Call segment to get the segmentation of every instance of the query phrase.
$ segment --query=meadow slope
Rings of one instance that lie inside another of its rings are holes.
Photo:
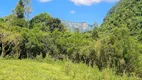
[[[102,71],[100,71],[96,68],[92,68],[85,65],[81,63],[79,64],[77,64],[65,61],[56,61],[52,62],[50,61],[44,62],[46,61],[29,60],[12,60],[0,59],[0,80],[141,80],[137,78],[133,76],[134,77],[127,77],[126,75],[120,76],[116,76],[112,70],[106,69]]]

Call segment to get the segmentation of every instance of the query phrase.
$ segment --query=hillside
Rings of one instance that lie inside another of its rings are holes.
[[[84,32],[89,31],[93,29],[93,25],[91,25],[86,22],[73,22],[62,20],[61,22],[66,25],[69,30],[74,31],[75,29],[79,29],[80,32]]]
[[[102,29],[102,32],[111,32],[112,29],[116,27],[120,28],[125,27],[126,27],[130,30],[131,34],[131,36],[133,36],[140,41],[142,41],[142,36],[141,38],[142,32],[142,0],[120,0],[108,13],[105,19],[104,20],[103,24],[101,25]]]
[[[142,17],[142,0],[120,0],[108,13],[103,23],[100,27],[95,23],[94,28],[87,23],[79,23],[75,22],[63,21],[53,16],[48,13],[44,12],[40,12],[32,18],[28,19],[30,13],[29,9],[32,8],[29,4],[31,3],[31,0],[19,0],[16,5],[11,14],[7,15],[0,19],[0,80],[139,80],[139,78],[142,78]],[[63,14],[64,18],[66,16]],[[56,4],[52,4],[53,6]],[[87,31],[91,29],[91,31]]]
[[[1,59],[0,57],[0,69],[1,67],[0,74],[0,80],[103,80],[101,79],[108,80],[119,80],[117,79],[123,80],[121,79],[126,80],[131,79],[129,80],[133,80],[137,79],[133,77],[126,77],[126,75],[122,76],[122,77],[114,75],[114,73],[110,70],[108,69],[104,70],[101,72],[96,68],[92,68],[85,66],[87,65],[81,64],[74,64],[70,62],[63,62],[59,61],[53,62],[45,61],[47,62],[41,62],[33,60],[9,60]]]

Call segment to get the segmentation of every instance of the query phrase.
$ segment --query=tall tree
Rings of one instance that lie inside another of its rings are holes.
[[[24,14],[25,10],[24,5],[25,7],[23,0],[19,0],[19,1],[15,9],[15,11],[17,18],[24,18]]]
[[[32,11],[31,6],[31,0],[19,0],[19,1],[14,11],[18,19],[19,18],[25,18],[24,14],[26,14],[28,19],[29,19],[29,15],[31,12]]]

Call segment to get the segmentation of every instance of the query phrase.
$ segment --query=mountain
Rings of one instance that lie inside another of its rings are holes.
[[[103,24],[101,26],[102,30],[101,28],[102,32],[106,33],[107,32],[111,32],[112,29],[116,27],[120,28],[125,27],[126,27],[130,30],[131,36],[135,37],[135,38],[139,40],[137,41],[142,41],[142,35],[141,37],[142,33],[142,0],[120,0],[108,13],[104,20]]]
[[[72,31],[75,31],[75,29],[79,29],[80,32],[84,32],[89,31],[93,29],[93,25],[91,25],[86,22],[73,22],[62,20],[61,22],[66,26],[67,26],[68,29]]]

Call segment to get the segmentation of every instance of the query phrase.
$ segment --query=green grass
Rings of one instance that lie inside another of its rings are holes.
[[[0,80],[141,80],[137,78],[133,76],[134,77],[127,77],[126,75],[120,76],[115,75],[113,71],[109,69],[106,69],[102,71],[100,71],[96,68],[92,68],[85,65],[81,63],[79,64],[75,64],[70,62],[64,61],[60,61],[48,62],[42,61],[44,62],[33,60],[13,60],[1,59],[0,57]]]

